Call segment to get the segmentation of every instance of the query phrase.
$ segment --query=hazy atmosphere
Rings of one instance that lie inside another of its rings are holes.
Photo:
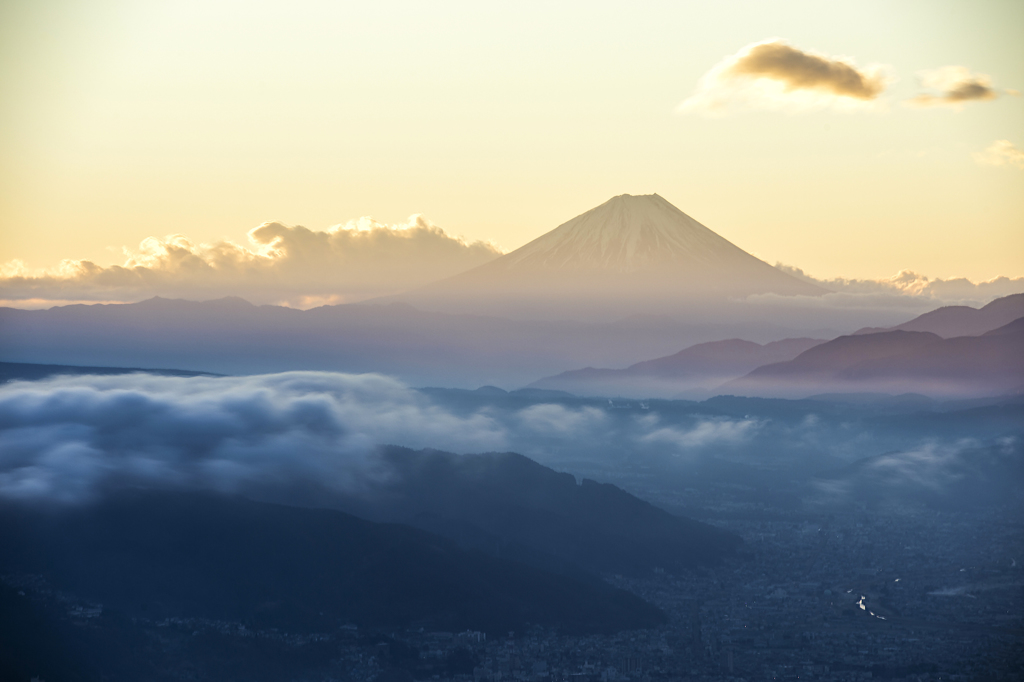
[[[787,680],[1024,681],[1024,4],[1010,0],[905,2],[469,3],[46,1],[0,4],[0,547],[0,679],[16,681],[642,682]]]
[[[123,266],[146,239],[182,235],[194,245],[234,242],[248,248],[247,232],[271,220],[320,232],[370,215],[384,225],[402,225],[413,213],[468,241],[492,241],[508,252],[613,195],[657,193],[762,260],[798,266],[820,278],[885,279],[906,268],[935,279],[1021,277],[1024,170],[1020,121],[1024,116],[1024,62],[1019,40],[1024,11],[1016,1],[832,3],[826,12],[813,2],[763,2],[518,5],[514,8],[458,3],[300,3],[5,2],[0,83],[7,103],[0,121],[3,145],[0,262],[22,261],[31,272],[56,268],[63,259]]]

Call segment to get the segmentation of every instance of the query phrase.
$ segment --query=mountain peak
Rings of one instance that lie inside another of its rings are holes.
[[[567,222],[541,237],[493,262],[495,269],[534,271],[598,271],[608,273],[645,273],[729,269],[740,261],[760,262],[683,212],[657,194],[635,196],[623,193]]]
[[[664,200],[656,193],[644,195],[633,195],[626,193],[619,195],[617,195],[608,201],[642,199],[650,200],[657,199]]]
[[[481,266],[399,297],[425,309],[473,310],[494,314],[499,310],[516,310],[517,314],[534,315],[543,310],[557,311],[557,315],[609,315],[634,314],[642,310],[679,312],[679,306],[766,293],[786,295],[820,295],[823,289],[794,278],[749,254],[689,216],[658,194],[640,195],[622,194],[614,197],[511,252]]]

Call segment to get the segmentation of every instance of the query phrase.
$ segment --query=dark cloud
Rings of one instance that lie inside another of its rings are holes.
[[[720,113],[739,108],[806,110],[828,106],[843,107],[873,105],[883,93],[891,80],[881,66],[860,67],[850,60],[799,49],[779,39],[772,39],[747,46],[717,65],[701,79],[697,91],[679,106],[680,112],[699,111],[707,113]]]
[[[994,89],[983,83],[975,81],[960,84],[946,93],[943,98],[951,102],[961,102],[975,100],[985,100],[994,99],[998,96]]]
[[[746,76],[776,80],[784,84],[787,91],[801,89],[818,90],[845,97],[868,100],[878,97],[885,89],[885,81],[881,77],[859,70],[848,62],[803,51],[780,41],[773,41],[752,46],[724,71],[725,76]]]
[[[973,73],[964,66],[947,66],[935,70],[923,72],[919,75],[923,86],[938,91],[938,94],[930,93],[922,93],[907,101],[908,105],[925,107],[934,106],[947,106],[955,108],[972,101],[984,101],[996,99],[1000,94],[992,85],[991,79],[987,74]]]

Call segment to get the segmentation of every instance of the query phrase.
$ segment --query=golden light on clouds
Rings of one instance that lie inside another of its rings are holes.
[[[366,217],[322,231],[274,222],[266,223],[248,231],[248,246],[225,240],[209,244],[196,243],[183,234],[145,238],[137,249],[125,249],[124,264],[105,267],[86,260],[65,260],[52,270],[32,271],[17,260],[0,267],[0,300],[29,302],[35,307],[67,301],[138,301],[155,295],[199,299],[236,295],[255,303],[283,304],[306,308],[325,303],[345,303],[396,293],[465,271],[493,259],[502,253],[492,244],[453,237],[417,214],[400,225],[387,225]]]
[[[892,80],[885,67],[877,65],[858,67],[852,59],[825,55],[814,51],[798,49],[778,37],[746,46],[717,65],[702,78],[696,92],[679,106],[679,111],[718,114],[746,108],[760,109],[809,110],[828,107],[849,107],[872,103],[882,95]]]
[[[446,0],[425,4],[399,0],[365,3],[156,0],[49,3],[11,0],[0,5],[0,264],[21,260],[28,272],[54,268],[63,260],[124,268],[123,244],[135,246],[149,236],[184,234],[191,245],[237,243],[254,250],[246,231],[264,222],[325,227],[354,216],[373,215],[386,225],[402,224],[408,214],[425,214],[451,234],[514,249],[614,195],[658,193],[729,240],[770,261],[790,262],[827,277],[880,278],[906,268],[935,277],[967,276],[977,281],[1024,273],[1020,172],[995,172],[971,158],[997,140],[1024,141],[1024,98],[1008,96],[1024,87],[1024,62],[1018,58],[1024,3],[953,0],[943,13],[921,4],[862,0],[814,8],[798,0],[623,5],[568,2],[513,5]]]

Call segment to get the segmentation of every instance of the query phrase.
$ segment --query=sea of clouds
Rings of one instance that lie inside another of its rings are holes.
[[[357,493],[390,475],[383,458],[375,456],[381,444],[463,453],[515,451],[563,471],[583,462],[586,469],[621,473],[638,465],[668,472],[714,460],[750,467],[788,467],[807,476],[818,470],[843,466],[894,445],[907,445],[840,480],[822,483],[840,493],[882,479],[919,487],[944,486],[967,475],[980,450],[975,441],[949,444],[912,434],[902,443],[845,418],[821,417],[812,410],[785,415],[726,415],[697,405],[630,403],[628,408],[611,401],[457,403],[382,375],[317,372],[291,372],[241,377],[170,377],[139,373],[113,376],[62,376],[34,382],[13,382],[0,386],[0,500],[78,504],[124,488],[199,490],[282,499],[304,489],[327,495]],[[1020,443],[1012,439],[983,456],[1019,460]]]
[[[747,440],[765,426],[756,420],[693,416],[670,422],[655,414],[624,418],[616,409],[541,403],[517,409],[481,408],[469,411],[450,409],[424,393],[385,376],[311,372],[288,373],[240,377],[172,377],[138,374],[111,376],[63,376],[35,382],[15,382],[0,386],[0,498],[26,500],[87,501],[109,489],[131,485],[238,492],[278,487],[312,485],[345,492],[386,473],[373,456],[376,446],[388,444],[465,453],[514,450],[541,459],[629,449],[690,456],[712,446],[726,446]]]

